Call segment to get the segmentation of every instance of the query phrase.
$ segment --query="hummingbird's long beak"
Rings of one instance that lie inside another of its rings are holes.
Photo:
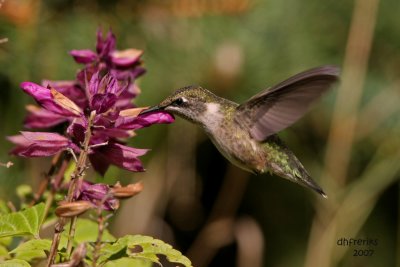
[[[157,105],[158,106],[154,106],[140,112],[139,114],[141,115],[149,113],[156,111],[163,110],[164,108],[165,107],[161,107]]]

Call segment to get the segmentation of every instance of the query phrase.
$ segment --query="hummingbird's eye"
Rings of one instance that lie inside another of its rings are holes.
[[[184,102],[183,98],[179,98],[175,100],[174,103],[176,105],[180,105],[184,103]]]

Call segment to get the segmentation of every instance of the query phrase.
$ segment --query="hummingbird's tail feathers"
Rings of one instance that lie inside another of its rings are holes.
[[[302,165],[300,171],[301,175],[299,176],[297,176],[297,180],[296,182],[301,185],[309,188],[313,190],[325,198],[329,198],[328,197],[321,187],[314,181],[304,168]]]
[[[284,143],[277,135],[272,135],[274,136],[269,137],[268,142],[263,145],[267,151],[269,156],[268,161],[269,169],[276,174],[282,177],[298,184],[305,187],[309,188],[313,190],[325,198],[327,198],[327,196],[323,190],[310,176],[305,168],[290,149],[288,149]]]

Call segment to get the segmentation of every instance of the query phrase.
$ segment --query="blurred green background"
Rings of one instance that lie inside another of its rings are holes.
[[[21,130],[25,105],[33,101],[18,88],[21,81],[62,80],[73,79],[79,67],[67,53],[73,49],[94,49],[96,29],[100,26],[105,31],[111,28],[117,37],[117,49],[136,48],[145,50],[144,63],[148,73],[137,81],[143,91],[136,101],[139,106],[153,105],[178,88],[192,84],[198,84],[234,101],[242,102],[259,91],[303,70],[325,64],[334,64],[343,67],[342,81],[302,120],[280,135],[328,194],[329,200],[321,199],[312,192],[274,176],[253,177],[228,164],[207,139],[200,129],[178,118],[173,125],[162,125],[140,130],[131,142],[133,146],[153,149],[143,159],[147,172],[134,174],[112,168],[107,172],[105,181],[112,182],[119,180],[123,183],[142,180],[146,188],[139,196],[124,203],[112,220],[111,232],[118,236],[129,233],[149,234],[171,243],[192,259],[194,266],[400,266],[400,182],[400,127],[399,123],[400,101],[400,39],[399,22],[400,4],[398,0],[321,1],[269,0],[207,0],[131,1],[5,0],[0,10],[0,38],[8,38],[8,42],[0,44],[0,136],[14,135]],[[5,199],[16,200],[15,187],[23,182],[35,187],[50,164],[50,159],[16,159],[7,155],[11,146],[3,137],[0,141],[0,162],[14,161],[11,169],[0,168],[0,196]],[[377,245],[339,246],[336,242],[342,238],[377,239]],[[354,250],[374,250],[373,256],[353,256]]]

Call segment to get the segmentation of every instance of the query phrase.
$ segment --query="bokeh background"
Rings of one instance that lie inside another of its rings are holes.
[[[274,176],[266,175],[255,177],[232,166],[219,154],[199,128],[179,119],[172,125],[159,125],[140,130],[130,142],[136,147],[153,149],[143,159],[147,169],[146,173],[130,173],[111,167],[104,180],[111,183],[119,180],[123,183],[141,180],[146,188],[140,195],[126,202],[111,221],[110,231],[117,236],[136,233],[152,235],[171,243],[189,257],[195,266],[307,266],[400,266],[400,171],[400,82],[399,77],[400,61],[399,0],[357,0],[322,1],[270,0],[142,0],[138,1],[76,0],[4,0],[0,9],[0,39],[9,38],[0,48],[0,162],[14,161],[11,169],[0,168],[0,196],[18,203],[15,188],[22,183],[30,184],[35,190],[42,175],[50,166],[50,159],[21,160],[7,155],[11,146],[3,137],[14,134],[21,130],[25,105],[33,101],[18,88],[21,81],[62,80],[73,79],[79,67],[68,54],[71,49],[95,48],[95,31],[100,26],[105,30],[111,27],[117,37],[117,49],[133,48],[144,49],[144,63],[148,73],[137,81],[143,91],[136,102],[140,107],[155,104],[179,87],[198,84],[234,101],[242,102],[260,90],[308,68],[326,64],[342,66],[341,82],[302,120],[280,134],[285,141],[329,195],[326,201],[312,192]],[[377,240],[377,245],[340,246],[336,243],[342,238],[357,238]],[[373,256],[353,256],[355,250],[374,250]]]

